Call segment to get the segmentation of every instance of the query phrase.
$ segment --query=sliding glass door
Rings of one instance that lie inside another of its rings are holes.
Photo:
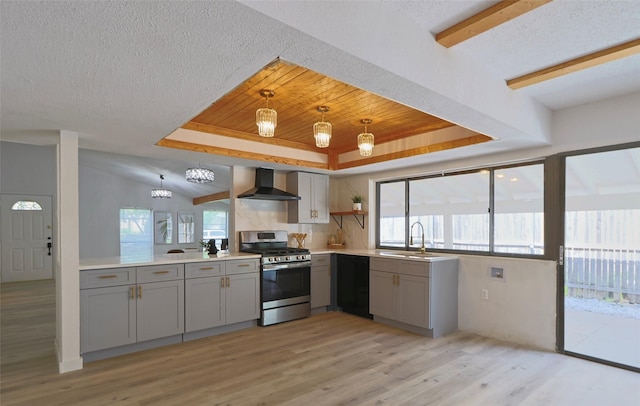
[[[564,257],[564,351],[578,355],[635,368],[640,368],[640,147],[585,154],[566,157],[565,168]]]

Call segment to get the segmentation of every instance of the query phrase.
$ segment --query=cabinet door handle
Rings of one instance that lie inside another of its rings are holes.
[[[135,288],[136,287],[132,286],[130,288],[130,299],[135,299]]]
[[[156,275],[167,274],[170,272],[166,270],[164,271],[154,271],[153,274]]]
[[[142,298],[142,286],[138,286],[137,288],[138,292],[138,298]]]
[[[203,267],[201,268],[198,269],[204,271],[207,270],[212,270],[215,268],[211,267]]]
[[[230,278],[228,277],[226,277],[226,286],[227,288],[230,287]]]
[[[248,267],[251,265],[249,264],[237,264],[237,267]]]
[[[100,279],[108,279],[117,278],[117,275],[101,275],[97,277]]]

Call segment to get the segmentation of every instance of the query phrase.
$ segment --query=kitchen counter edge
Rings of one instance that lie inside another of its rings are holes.
[[[340,254],[362,256],[374,257],[399,260],[406,260],[420,262],[433,262],[450,260],[455,259],[459,259],[457,255],[433,253],[434,256],[421,258],[399,257],[381,254],[384,252],[389,252],[393,250],[383,250],[377,249],[373,250],[359,249],[335,249],[325,248],[313,249],[310,249],[311,255],[328,254]]]
[[[79,271],[112,268],[117,268],[137,266],[147,266],[185,263],[215,261],[223,261],[237,259],[244,259],[261,258],[260,254],[234,253],[212,256],[206,253],[199,252],[197,253],[169,254],[154,255],[153,258],[138,259],[126,257],[113,257],[86,259],[80,259]]]

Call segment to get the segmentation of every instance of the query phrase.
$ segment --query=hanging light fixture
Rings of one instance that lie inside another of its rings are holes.
[[[328,148],[332,134],[332,123],[324,121],[324,113],[329,111],[329,107],[325,106],[318,106],[317,111],[322,113],[321,121],[314,123],[313,128],[316,146],[320,148]]]
[[[372,151],[374,146],[374,134],[367,132],[367,126],[371,124],[373,120],[367,119],[363,119],[360,121],[364,126],[364,131],[358,135],[358,145],[359,151],[361,156],[368,156],[372,155]]]
[[[206,183],[210,183],[214,181],[214,173],[212,170],[205,168],[201,168],[199,163],[198,168],[190,168],[186,170],[185,176],[187,181],[200,184]]]
[[[275,129],[277,125],[277,113],[275,110],[268,107],[268,102],[270,97],[274,97],[275,91],[263,89],[258,93],[262,96],[266,98],[266,108],[259,108],[256,112],[256,123],[258,127],[258,132],[260,136],[265,137],[273,137]]]
[[[160,188],[156,189],[152,189],[151,194],[152,198],[171,198],[173,193],[169,190],[162,187],[162,182],[164,179],[164,175],[160,174]]]

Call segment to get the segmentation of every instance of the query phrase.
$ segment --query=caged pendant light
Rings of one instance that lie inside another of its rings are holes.
[[[173,193],[169,190],[162,187],[162,182],[164,179],[164,175],[160,174],[160,188],[156,189],[152,189],[151,194],[152,198],[171,198]]]
[[[360,121],[364,126],[364,131],[358,135],[358,145],[359,151],[361,156],[371,156],[374,145],[374,134],[367,132],[367,126],[371,124],[373,120],[367,119],[363,119]]]
[[[269,108],[268,105],[269,98],[274,97],[275,93],[274,91],[265,89],[263,89],[258,93],[262,96],[266,98],[266,108],[259,108],[256,112],[256,123],[258,127],[258,132],[260,136],[265,137],[273,137],[277,123],[277,114],[276,110]]]
[[[324,121],[324,113],[329,111],[329,107],[325,106],[318,106],[317,111],[322,113],[321,120],[313,124],[313,128],[315,141],[317,147],[322,148],[328,148],[332,134],[332,123]]]

